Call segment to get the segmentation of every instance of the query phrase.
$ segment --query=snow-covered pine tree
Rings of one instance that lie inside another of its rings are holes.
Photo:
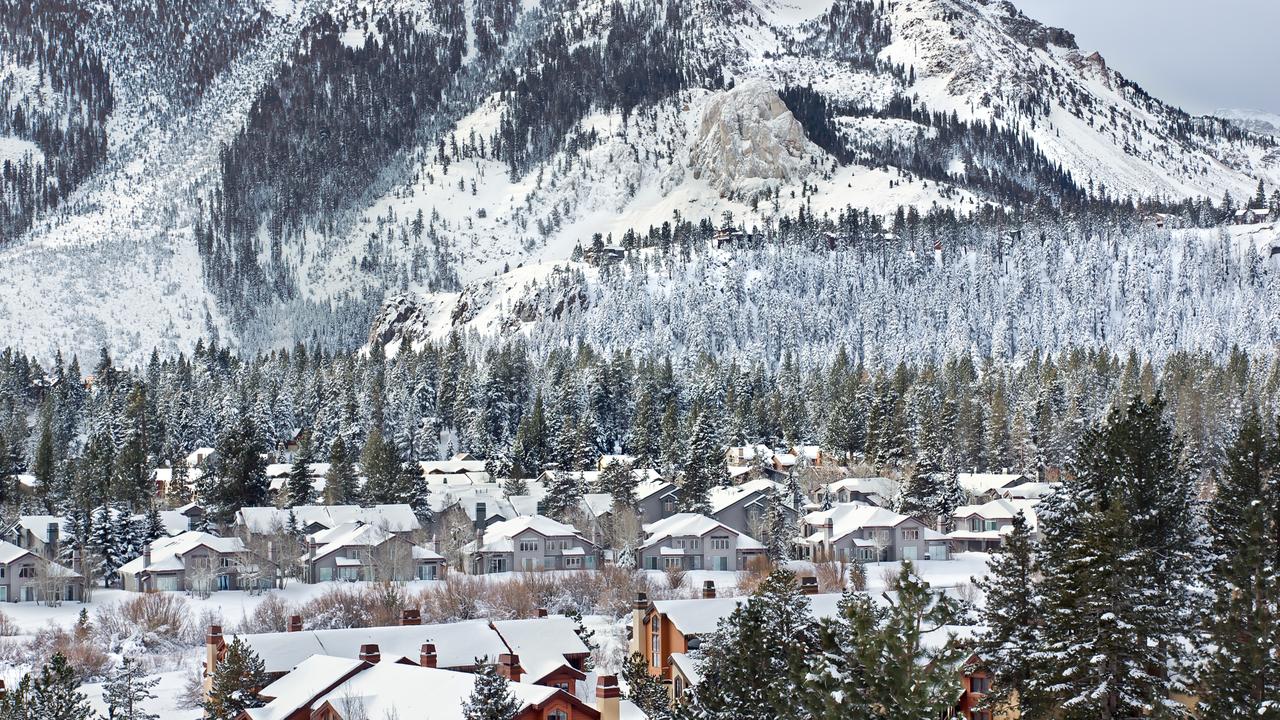
[[[299,450],[294,456],[287,478],[286,485],[287,504],[291,507],[315,504],[316,494],[310,466],[313,461],[313,453],[310,439],[306,438],[303,442]]]
[[[996,716],[1002,708],[1015,706],[1021,716],[1035,717],[1035,696],[1028,681],[1037,668],[1030,660],[1034,652],[1041,647],[1040,626],[1043,619],[1037,594],[1035,560],[1029,525],[1024,514],[1020,511],[1014,518],[1012,529],[1005,537],[1001,548],[988,561],[988,573],[984,578],[974,579],[974,585],[985,597],[982,625],[985,629],[978,639],[976,653],[993,676],[993,683],[984,700],[985,705]]]
[[[894,500],[894,508],[896,512],[916,518],[930,528],[936,528],[942,508],[942,471],[934,458],[927,452],[921,452],[910,475],[902,482],[897,496]]]
[[[329,455],[330,467],[325,476],[325,504],[336,505],[355,503],[359,501],[359,490],[356,470],[345,443],[341,437],[336,437],[331,445]]]
[[[583,497],[583,481],[581,473],[564,470],[555,472],[543,502],[543,511],[547,516],[563,522],[569,522],[572,514],[579,510]]]
[[[169,483],[166,489],[166,502],[170,508],[179,508],[191,502],[191,491],[189,487],[189,473],[186,458],[181,452],[177,452],[171,466],[171,475]]]
[[[806,659],[817,647],[816,629],[807,598],[799,592],[795,575],[785,570],[775,570],[746,602],[738,606],[720,625],[716,633],[704,639],[700,648],[702,679],[688,696],[688,702],[677,710],[679,717],[694,720],[805,720],[812,717],[797,701],[797,690],[805,684]]]
[[[621,507],[634,507],[636,502],[636,491],[637,483],[630,464],[622,461],[613,461],[600,472],[599,479],[599,492],[608,493],[612,498],[614,503]]]
[[[57,651],[46,665],[42,665],[39,676],[30,684],[30,692],[25,694],[25,714],[17,717],[46,720],[93,720],[95,715],[86,698],[79,690],[80,683],[63,653]]]
[[[649,720],[670,720],[672,714],[669,694],[659,678],[649,672],[648,664],[643,654],[636,652],[628,656],[622,666],[622,678],[627,688],[626,697],[641,710]]]
[[[384,440],[381,430],[375,426],[370,431],[365,443],[361,458],[361,466],[366,478],[362,499],[371,504],[379,504],[400,502],[400,493],[396,492],[399,482],[400,464],[393,445]]]
[[[775,489],[767,494],[764,512],[761,523],[761,540],[765,546],[767,554],[770,560],[776,563],[785,561],[790,559],[790,547],[791,541],[796,534],[795,529],[788,520],[788,516],[784,509],[784,501],[780,493]]]
[[[1257,409],[1247,411],[1235,441],[1226,452],[1226,463],[1208,510],[1212,548],[1210,582],[1212,597],[1210,611],[1204,614],[1203,630],[1200,708],[1201,716],[1224,720],[1268,719],[1280,718],[1280,669],[1273,652],[1280,644],[1280,566],[1280,482],[1274,466],[1280,455],[1280,440],[1265,430]]]
[[[484,658],[477,658],[475,662],[475,684],[471,695],[462,704],[462,715],[465,720],[513,720],[522,707],[511,693],[508,679],[499,673],[495,665]]]
[[[116,581],[118,568],[130,558],[124,558],[126,538],[122,536],[122,526],[117,523],[110,505],[103,504],[94,511],[91,527],[90,551],[98,559],[96,564],[99,568],[104,585],[108,587]]]
[[[1104,423],[1084,433],[1073,477],[1042,503],[1038,510],[1043,536],[1039,561],[1042,572],[1043,643],[1031,660],[1041,669],[1028,680],[1028,687],[1048,705],[1060,708],[1068,719],[1091,717],[1186,717],[1187,709],[1171,697],[1171,692],[1184,690],[1177,675],[1167,671],[1184,663],[1185,629],[1194,627],[1197,604],[1193,588],[1200,576],[1202,548],[1195,498],[1195,477],[1180,463],[1181,445],[1163,414],[1164,402],[1158,397],[1148,403],[1139,397],[1113,409]]]
[[[421,466],[416,462],[410,461],[401,463],[398,484],[402,497],[401,501],[409,505],[420,522],[425,526],[433,522],[434,517],[430,502],[431,490]]]
[[[966,655],[954,639],[935,646],[924,639],[959,621],[960,606],[946,594],[934,592],[927,583],[917,577],[909,562],[902,565],[891,593],[886,593],[884,604],[863,593],[850,590],[841,599],[837,616],[819,622],[817,650],[805,658],[805,668],[795,696],[809,718],[870,718],[885,717],[918,719],[944,717],[955,707],[957,672]]]
[[[696,416],[685,453],[678,498],[680,512],[709,514],[710,509],[709,495],[711,488],[727,484],[728,478],[724,451],[719,442],[712,411],[704,410]]]
[[[149,678],[135,659],[130,657],[125,657],[117,668],[111,672],[103,686],[103,701],[107,708],[107,720],[158,720],[159,715],[147,711],[142,707],[146,701],[157,698],[152,689],[159,683],[160,677]]]
[[[237,637],[227,647],[223,658],[216,666],[210,681],[210,689],[207,697],[201,704],[208,720],[236,720],[245,709],[260,707],[265,704],[257,693],[269,683],[264,663],[244,641]]]

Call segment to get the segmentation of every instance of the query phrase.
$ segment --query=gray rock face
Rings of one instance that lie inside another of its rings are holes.
[[[703,110],[698,128],[689,149],[689,164],[695,178],[705,179],[724,196],[754,196],[782,181],[791,181],[803,178],[813,171],[813,162],[822,152],[807,139],[801,125],[772,88],[764,82],[756,80],[746,82],[709,100]]]

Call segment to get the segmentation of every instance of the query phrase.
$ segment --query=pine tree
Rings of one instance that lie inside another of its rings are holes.
[[[313,460],[313,455],[310,438],[304,440],[299,450],[295,455],[287,477],[286,486],[287,502],[290,507],[311,505],[315,502],[316,494],[310,467]]]
[[[635,508],[637,481],[629,463],[615,461],[606,466],[599,476],[599,491],[610,495],[617,506]]]
[[[213,482],[204,485],[205,496],[201,501],[212,521],[225,525],[229,524],[238,510],[243,507],[267,505],[269,487],[261,443],[248,413],[241,411],[233,422],[219,437],[206,474]]]
[[[1039,628],[1042,618],[1035,582],[1037,570],[1035,564],[1029,525],[1023,513],[1019,512],[1014,519],[1011,531],[1005,536],[1002,547],[989,560],[987,577],[973,580],[975,587],[984,595],[983,620],[984,632],[979,638],[976,652],[995,679],[985,699],[985,705],[995,715],[1003,708],[1015,704],[1021,716],[1035,717],[1035,699],[1028,680],[1038,667],[1029,660],[1041,646]]]
[[[514,720],[522,706],[511,693],[508,679],[499,673],[495,665],[483,658],[477,658],[475,662],[475,682],[473,691],[469,698],[462,703],[462,715],[465,720]]]
[[[573,513],[577,512],[581,506],[583,495],[583,481],[581,473],[563,470],[555,472],[543,502],[543,511],[547,516],[562,522],[569,522]]]
[[[330,467],[325,476],[325,503],[331,505],[340,505],[359,502],[359,491],[357,475],[354,465],[349,456],[346,444],[339,436],[332,443],[329,455]]]
[[[1184,717],[1187,709],[1169,697],[1172,691],[1185,689],[1167,669],[1185,663],[1182,630],[1193,626],[1197,607],[1193,587],[1200,575],[1201,534],[1198,528],[1194,477],[1180,461],[1182,447],[1163,415],[1163,401],[1158,397],[1148,403],[1139,397],[1113,410],[1105,423],[1084,433],[1074,476],[1038,507],[1043,535],[1041,546],[1043,637],[1041,648],[1030,660],[1043,670],[1030,678],[1027,687],[1048,706],[1061,707],[1063,718]]]
[[[1202,716],[1232,720],[1251,718],[1280,718],[1280,665],[1273,652],[1280,642],[1280,579],[1277,575],[1280,552],[1280,481],[1274,468],[1280,452],[1280,440],[1264,431],[1257,409],[1247,411],[1236,439],[1226,453],[1226,465],[1209,508],[1212,555],[1210,586],[1213,594],[1210,612],[1204,614],[1203,671],[1199,710]]]
[[[216,666],[212,676],[209,694],[205,701],[201,704],[208,720],[236,720],[245,709],[260,707],[265,704],[256,693],[268,684],[264,663],[250,647],[237,637],[227,646],[224,656]]]
[[[784,509],[784,503],[781,495],[774,489],[766,497],[766,506],[762,521],[761,538],[769,558],[773,562],[783,562],[790,559],[789,554],[790,544],[795,534],[794,529],[788,521],[788,517]]]
[[[679,711],[680,717],[692,720],[794,720],[814,717],[796,703],[796,689],[804,683],[806,659],[817,647],[817,634],[807,598],[798,591],[795,575],[785,570],[776,570],[762,583],[756,592],[722,621],[716,633],[703,640],[700,650],[702,678]]]
[[[945,717],[954,707],[957,685],[957,669],[965,654],[955,639],[948,639],[938,646],[924,640],[958,621],[961,612],[957,603],[945,594],[933,592],[927,583],[917,577],[909,563],[904,563],[894,585],[894,593],[885,593],[883,605],[862,593],[847,590],[840,602],[838,615],[819,622],[818,651],[807,656],[800,678],[804,678],[797,698],[809,717],[886,718],[919,719]]]
[[[152,690],[159,683],[160,677],[148,679],[136,660],[130,657],[125,657],[118,668],[113,671],[104,683],[103,692],[103,700],[108,709],[107,720],[158,720],[159,715],[145,711],[142,706],[145,701],[157,698]]]
[[[86,698],[79,690],[80,683],[66,658],[60,651],[53,655],[48,664],[42,666],[39,676],[30,686],[30,692],[25,699],[28,718],[44,720],[91,720],[96,717]]]
[[[425,526],[433,522],[434,516],[430,503],[431,490],[421,466],[414,462],[405,462],[400,464],[399,483],[403,502],[409,505],[420,522]]]
[[[660,679],[649,672],[648,664],[643,654],[635,651],[623,662],[622,677],[627,687],[627,698],[639,708],[649,720],[670,720],[671,716],[670,698]]]
[[[191,500],[191,491],[189,487],[189,476],[186,458],[181,453],[177,453],[175,458],[171,464],[171,478],[166,490],[166,502],[172,508],[179,508],[188,504]]]
[[[394,446],[384,440],[381,430],[375,426],[368,434],[361,457],[361,465],[366,479],[362,498],[369,504],[378,504],[395,503],[401,500],[398,489],[400,474],[400,466]]]
[[[525,496],[529,494],[529,488],[528,483],[522,478],[512,477],[506,479],[503,485],[503,491],[507,498],[521,496]]]
[[[680,511],[707,514],[711,511],[709,495],[711,488],[727,484],[728,477],[723,449],[718,441],[712,412],[707,411],[699,412],[694,421],[682,470],[683,474],[678,495]]]

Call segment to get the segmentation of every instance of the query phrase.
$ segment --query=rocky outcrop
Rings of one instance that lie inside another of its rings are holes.
[[[813,162],[822,152],[808,140],[801,125],[775,91],[766,82],[754,80],[713,96],[704,105],[698,127],[689,149],[689,164],[695,178],[705,179],[724,196],[751,197],[779,183],[802,179],[813,171]]]

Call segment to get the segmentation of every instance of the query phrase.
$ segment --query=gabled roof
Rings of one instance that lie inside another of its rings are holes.
[[[156,539],[150,544],[151,552],[151,565],[145,565],[145,558],[140,556],[121,566],[119,570],[126,573],[137,573],[144,570],[153,571],[181,570],[185,568],[184,556],[201,545],[221,554],[232,554],[245,552],[246,548],[239,537],[222,537],[199,531],[188,531],[175,536]]]
[[[467,673],[386,662],[379,662],[359,672],[330,692],[317,699],[310,707],[315,710],[327,704],[339,713],[348,713],[343,720],[397,718],[420,720],[463,720],[463,704],[472,694],[477,676]],[[520,711],[542,705],[564,691],[544,686],[512,682],[508,687]],[[579,705],[578,711],[589,709]],[[592,712],[587,717],[599,717]]]
[[[758,494],[775,490],[782,492],[784,488],[781,484],[764,478],[747,481],[739,485],[726,487],[720,486],[712,488],[708,494],[711,507],[711,513],[716,514]]]
[[[1035,510],[1038,501],[1032,500],[1012,500],[999,498],[982,504],[960,506],[953,512],[953,517],[959,519],[976,516],[988,520],[1011,520],[1021,511],[1033,531],[1038,525],[1038,517]]]
[[[825,486],[827,492],[834,494],[842,490],[861,493],[869,497],[873,496],[878,497],[883,501],[889,501],[898,491],[898,483],[892,479],[881,477],[862,477],[860,478],[846,478],[830,483]]]
[[[471,667],[478,656],[495,662],[499,655],[508,652],[507,645],[486,620],[471,620],[438,625],[396,626],[250,634],[237,636],[262,658],[267,673],[279,673],[291,671],[309,657],[316,655],[328,655],[346,658],[359,658],[361,644],[377,644],[383,657],[398,655],[411,659],[419,658],[423,643],[435,643],[438,663],[440,667]]]
[[[737,531],[714,519],[697,513],[678,513],[667,518],[643,525],[643,529],[648,535],[642,547],[649,548],[668,539],[678,537],[702,537],[710,533],[718,531],[729,533],[738,537],[737,543],[738,549],[762,549],[763,545],[753,538]]]
[[[420,524],[410,505],[401,503],[376,505],[368,507],[349,505],[312,505],[289,508],[261,507],[245,507],[237,512],[234,525],[245,527],[254,534],[267,533],[287,527],[291,511],[299,527],[306,527],[314,524],[330,528],[352,521],[359,521],[395,532],[407,532],[419,529]]]
[[[745,596],[704,599],[700,598],[680,600],[655,601],[651,603],[655,611],[663,615],[684,635],[704,635],[715,632],[720,620],[726,617],[749,598]],[[811,610],[816,618],[833,617],[837,614],[842,593],[828,593],[807,596]]]
[[[29,555],[36,557],[30,551],[8,542],[4,541],[0,541],[0,564],[9,564],[20,559],[24,556]]]
[[[1018,473],[957,473],[957,481],[965,491],[975,496],[981,495],[993,490],[997,490],[1010,487],[1031,480],[1026,475]]]
[[[576,528],[541,515],[525,515],[494,523],[485,528],[483,546],[478,546],[475,540],[462,547],[463,552],[510,552],[514,550],[513,538],[527,531],[532,531],[548,538],[572,537],[586,545],[595,545],[579,534]]]
[[[307,538],[321,546],[317,548],[314,558],[318,560],[347,547],[365,547],[370,548],[379,547],[395,535],[378,527],[354,521],[314,533]]]
[[[828,510],[810,513],[803,518],[804,523],[814,526],[823,526],[829,519],[832,523],[832,540],[836,541],[865,528],[877,528],[896,527],[908,522],[918,522],[908,516],[875,506],[852,503],[841,503]],[[921,524],[922,538],[930,540],[946,539],[946,536]]]
[[[637,485],[635,492],[636,501],[641,501],[657,493],[669,490],[675,490],[676,486],[672,483],[658,476],[645,479],[640,481]]]
[[[520,665],[525,672],[522,681],[536,683],[557,670],[568,665],[567,658],[571,656],[585,656],[590,654],[590,650],[577,634],[575,621],[563,616],[549,616],[540,618],[498,621],[492,623],[513,653],[518,655]]]
[[[360,659],[315,655],[305,660],[294,669],[260,691],[262,697],[271,699],[267,706],[245,710],[250,720],[286,720],[295,712],[310,705],[316,697],[354,674],[364,664]]]
[[[425,475],[456,475],[474,473],[478,473],[487,475],[484,461],[467,459],[452,459],[437,461],[422,461],[418,463]]]

